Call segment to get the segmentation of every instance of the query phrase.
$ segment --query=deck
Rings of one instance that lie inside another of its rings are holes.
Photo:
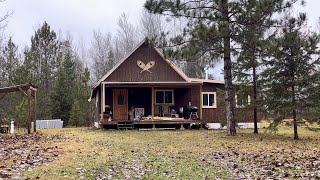
[[[171,120],[156,119],[150,120],[152,119],[148,119],[137,121],[133,121],[129,120],[125,121],[100,121],[100,125],[101,125],[107,128],[112,126],[118,129],[173,129],[173,128],[177,129],[181,129],[190,128],[191,124],[201,124],[204,122],[199,120],[194,120],[179,118],[175,118]]]

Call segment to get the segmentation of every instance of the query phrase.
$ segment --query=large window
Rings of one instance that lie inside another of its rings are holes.
[[[174,95],[173,90],[156,90],[156,104],[169,104],[173,105],[174,103]]]
[[[216,98],[216,92],[203,92],[202,95],[202,108],[215,108],[217,107]]]

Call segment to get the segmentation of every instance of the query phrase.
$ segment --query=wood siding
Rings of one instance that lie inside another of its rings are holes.
[[[105,94],[106,92],[105,99],[106,105],[113,105],[113,96],[112,89],[128,89],[128,109],[130,110],[132,106],[137,107],[141,107],[145,108],[145,115],[151,115],[152,102],[151,95],[151,87],[106,87]],[[217,104],[217,108],[202,108],[202,120],[208,123],[218,123],[225,120],[225,114],[224,97],[222,92],[224,88],[223,84],[204,83],[202,86],[202,92],[216,92],[217,97],[216,98]],[[154,89],[174,89],[174,101],[175,103],[173,107],[178,113],[180,107],[182,107],[188,104],[190,101],[192,105],[199,107],[198,113],[200,118],[201,111],[200,108],[202,103],[200,97],[200,86],[195,86],[175,88],[170,88],[169,86],[165,88],[163,87],[154,87]],[[236,112],[237,122],[253,122],[253,112],[249,110],[247,112],[242,108],[236,108]],[[98,102],[98,109],[100,114],[100,109],[101,103],[99,97]],[[261,118],[261,114],[258,117],[259,121]]]
[[[177,81],[185,81],[158,53],[151,47],[150,48],[145,42],[126,60],[112,73],[110,75],[105,81],[110,82],[154,82]],[[149,69],[151,73],[147,71],[140,73],[142,70],[137,64],[138,59],[139,60],[146,64],[151,61],[155,61],[155,65]]]
[[[204,83],[202,88],[202,92],[216,92],[216,98],[217,108],[203,108],[202,111],[202,118],[205,122],[210,123],[216,123],[220,122],[219,118],[223,115],[225,116],[224,111],[225,113],[225,106],[221,105],[221,101],[225,100],[224,99],[223,94],[219,93],[219,89],[222,90],[224,89],[224,85],[222,84],[216,84]]]
[[[151,107],[152,109],[151,87],[120,87],[122,88],[116,87],[106,87],[105,94],[106,92],[105,99],[106,105],[113,105],[113,90],[118,89],[128,89],[128,108],[130,111],[131,107],[134,107],[141,108],[145,108],[145,116],[153,114],[152,113]],[[199,100],[200,94],[199,96],[200,90],[200,86],[193,86],[195,87],[187,88],[165,88],[161,87],[161,88],[154,87],[155,90],[164,89],[172,89],[174,92],[174,105],[170,107],[174,109],[178,112],[180,107],[184,107],[184,106],[188,105],[189,101],[191,104],[200,108],[200,98]]]
[[[216,95],[217,95],[216,99],[217,103],[217,108],[203,108],[202,111],[203,115],[202,117],[203,121],[207,122],[208,123],[219,123],[226,120],[225,119],[226,113],[225,115],[224,97],[223,93],[221,93],[224,89],[224,85],[222,84],[204,83],[202,89],[203,92],[217,92]],[[236,118],[236,122],[253,122],[253,111],[242,108],[235,108]],[[258,119],[261,120],[261,116],[259,116]]]

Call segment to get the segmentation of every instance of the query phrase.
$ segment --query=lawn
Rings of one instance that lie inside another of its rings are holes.
[[[236,137],[227,136],[225,131],[213,130],[157,131],[141,131],[93,130],[85,128],[72,128],[56,130],[42,130],[38,133],[15,141],[21,141],[32,136],[35,142],[25,146],[27,149],[25,154],[31,153],[31,157],[37,157],[34,153],[35,146],[39,149],[37,155],[48,159],[37,164],[33,163],[20,171],[14,168],[20,166],[9,158],[7,161],[12,163],[10,172],[17,173],[7,177],[11,178],[15,176],[34,179],[38,178],[43,179],[238,179],[251,179],[282,178],[294,179],[320,178],[320,132],[306,129],[300,129],[301,140],[293,140],[291,128],[282,127],[278,133],[265,132],[262,128],[259,135],[252,134],[252,130],[239,130]],[[0,168],[0,180],[2,170],[6,169],[8,165],[3,164]]]

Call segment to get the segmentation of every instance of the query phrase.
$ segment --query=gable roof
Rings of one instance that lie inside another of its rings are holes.
[[[97,87],[104,81],[124,62],[140,47],[145,43],[148,43],[148,39],[146,38],[142,41],[134,48],[123,58],[109,71],[96,83],[94,84],[93,89],[94,89]],[[166,59],[164,55],[158,48],[152,47],[155,51],[156,52],[161,56],[163,60],[165,60],[175,72],[177,72],[178,75],[187,82],[191,82],[188,76],[185,75],[174,63],[167,59]]]

